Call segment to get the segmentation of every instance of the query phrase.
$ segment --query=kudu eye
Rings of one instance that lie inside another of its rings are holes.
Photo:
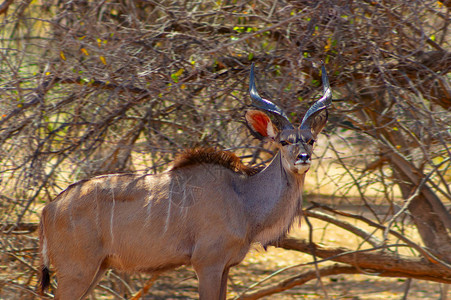
[[[288,141],[280,141],[280,143],[282,146],[286,146],[290,144]]]
[[[316,140],[310,139],[307,143],[312,146],[314,145],[315,141]]]

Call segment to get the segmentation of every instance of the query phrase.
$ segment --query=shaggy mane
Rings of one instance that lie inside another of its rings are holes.
[[[172,167],[171,170],[175,170],[180,169],[187,167],[192,166],[203,164],[213,164],[222,166],[235,172],[241,174],[251,176],[257,174],[260,170],[259,168],[255,168],[244,165],[238,157],[234,153],[227,151],[220,150],[213,148],[195,148],[191,149],[188,149],[181,153],[177,155]]]

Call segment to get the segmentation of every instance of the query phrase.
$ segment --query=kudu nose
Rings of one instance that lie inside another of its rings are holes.
[[[310,156],[306,153],[300,153],[297,157],[297,159],[296,164],[309,163],[310,163]]]

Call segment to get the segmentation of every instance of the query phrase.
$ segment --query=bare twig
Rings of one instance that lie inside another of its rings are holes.
[[[161,273],[162,272],[157,272],[153,274],[152,275],[150,279],[149,279],[141,289],[130,298],[130,300],[137,300],[141,298],[147,293],[154,283],[158,278]]]
[[[6,14],[9,7],[14,1],[15,0],[6,0],[1,4],[0,5],[0,15],[2,14]]]

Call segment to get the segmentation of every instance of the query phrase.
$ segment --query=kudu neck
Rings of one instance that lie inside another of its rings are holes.
[[[285,169],[283,165],[283,157],[279,151],[275,156],[269,165],[257,175],[248,178],[243,190],[246,195],[246,208],[252,222],[251,227],[254,227],[256,241],[265,244],[278,238],[288,230],[296,216],[301,213],[302,191],[305,174],[295,174]]]

